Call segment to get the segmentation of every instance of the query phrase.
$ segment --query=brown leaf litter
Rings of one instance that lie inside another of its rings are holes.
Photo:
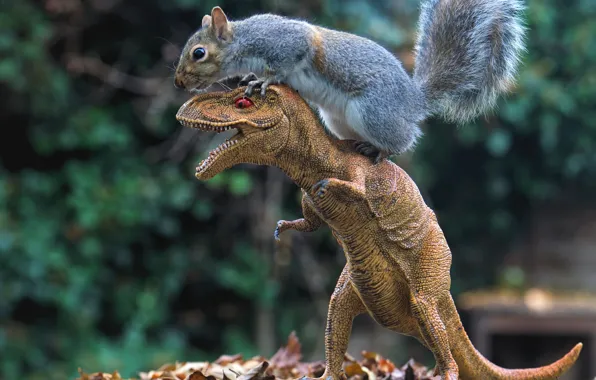
[[[156,370],[140,373],[138,378],[123,379],[117,371],[110,373],[100,372],[88,374],[79,369],[80,377],[76,380],[277,380],[297,379],[304,376],[309,377],[322,377],[325,367],[324,361],[320,361],[308,363],[301,362],[302,356],[300,343],[294,332],[292,332],[285,347],[281,347],[269,360],[258,355],[245,361],[241,354],[233,355],[223,355],[213,362],[177,362],[173,364],[166,364]],[[344,370],[348,380],[432,380],[433,371],[411,359],[405,365],[398,367],[389,360],[374,352],[362,351],[362,359],[357,360],[348,354],[344,355]]]

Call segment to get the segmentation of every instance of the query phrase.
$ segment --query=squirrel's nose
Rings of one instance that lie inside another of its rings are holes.
[[[185,88],[183,80],[180,77],[176,76],[174,80],[174,86],[179,89]]]

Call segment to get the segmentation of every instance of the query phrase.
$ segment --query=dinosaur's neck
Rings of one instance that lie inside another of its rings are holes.
[[[297,133],[290,133],[290,142],[276,160],[275,165],[284,171],[288,177],[292,179],[299,187],[308,190],[316,183],[325,178],[335,178],[345,180],[350,180],[349,176],[348,167],[350,159],[350,141],[338,141],[328,136],[321,125],[318,125],[314,128],[309,128],[307,136]],[[298,132],[295,128],[292,132]]]

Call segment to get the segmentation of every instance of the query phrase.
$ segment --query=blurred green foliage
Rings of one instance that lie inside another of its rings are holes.
[[[305,275],[293,257],[282,265],[263,255],[263,244],[254,244],[257,238],[273,243],[272,237],[255,231],[256,211],[269,206],[285,219],[298,216],[297,188],[286,182],[280,204],[248,206],[265,193],[266,168],[237,167],[201,184],[193,178],[193,166],[206,147],[177,161],[150,154],[156,146],[181,129],[173,117],[185,94],[164,100],[158,94],[172,92],[166,39],[180,47],[212,6],[220,4],[232,19],[265,10],[310,19],[314,22],[372,37],[397,53],[406,54],[412,49],[418,1],[312,0],[300,4],[287,0],[233,2],[188,0],[131,2],[97,0],[83,4],[73,0],[19,1],[0,3],[0,81],[2,133],[0,151],[0,377],[8,379],[73,379],[79,365],[89,371],[119,369],[126,375],[176,359],[213,358],[222,353],[256,354],[254,327],[258,309],[273,310],[278,343],[294,328],[310,347],[322,339],[323,325],[314,333],[300,332],[313,310]],[[493,283],[506,245],[522,231],[529,211],[572,190],[574,195],[593,197],[596,178],[596,3],[588,0],[530,0],[527,14],[529,33],[528,48],[515,93],[501,102],[495,115],[459,129],[433,120],[425,126],[426,136],[414,155],[404,162],[437,213],[454,253],[453,292]],[[133,76],[165,79],[151,98],[96,74],[75,73],[67,60],[75,54],[97,58]],[[307,237],[328,275],[322,285],[329,293],[341,268],[334,241],[325,230]],[[261,229],[272,234],[274,223]]]

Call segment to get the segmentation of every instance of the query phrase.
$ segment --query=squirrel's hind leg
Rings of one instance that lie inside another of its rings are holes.
[[[331,112],[319,107],[320,116],[323,120],[327,130],[329,131],[331,135],[340,140],[354,140],[354,147],[357,152],[372,159],[375,164],[379,163],[385,158],[389,157],[390,153],[384,151],[369,141],[367,141],[355,131],[354,127],[349,123],[344,115]]]
[[[380,90],[373,94],[365,93],[349,100],[345,112],[345,118],[349,123],[349,127],[358,135],[362,137],[357,140],[366,142],[380,152],[385,152],[386,155],[401,154],[413,149],[422,133],[418,125],[424,118],[424,111],[418,103],[391,97],[394,92],[388,92],[391,88],[387,90]]]
[[[381,150],[372,144],[368,142],[362,141],[355,141],[354,146],[356,151],[364,156],[372,158],[375,165],[379,163],[390,156],[390,154]]]

